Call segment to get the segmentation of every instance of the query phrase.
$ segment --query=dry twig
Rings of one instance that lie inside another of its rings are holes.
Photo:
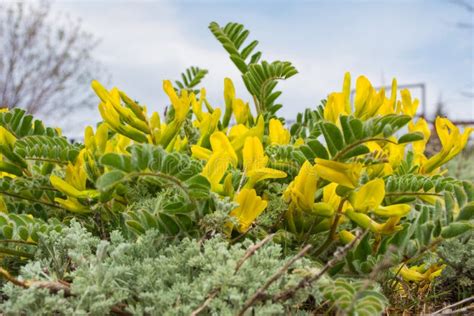
[[[249,258],[259,249],[264,245],[270,241],[274,236],[274,234],[269,234],[271,235],[268,235],[262,240],[248,249],[242,258],[238,261],[235,269],[235,273],[237,273],[245,261]]]
[[[234,274],[238,272],[242,266],[245,261],[253,255],[254,255],[256,251],[262,247],[267,243],[273,238],[274,234],[271,234],[266,236],[263,240],[248,248],[243,257],[238,261],[236,265]],[[219,293],[222,288],[218,287],[210,292],[205,301],[191,313],[192,316],[196,316],[206,309],[210,303]]]
[[[450,305],[444,307],[438,310],[431,314],[432,315],[442,314],[442,312],[448,309],[450,309],[454,307],[468,303],[472,301],[474,301],[474,296],[472,296],[470,297],[465,299]],[[462,312],[459,310],[455,311],[458,312]]]
[[[238,314],[240,316],[244,315],[248,308],[249,308],[257,301],[261,299],[266,297],[265,292],[270,286],[272,284],[282,276],[288,270],[291,265],[302,257],[311,249],[312,245],[307,245],[296,255],[293,257],[283,266],[266,281],[264,285],[259,288],[246,302],[241,310]]]
[[[297,291],[310,285],[318,280],[330,269],[336,265],[336,263],[343,259],[349,250],[353,248],[357,242],[361,239],[367,234],[367,230],[363,233],[358,233],[354,239],[350,243],[339,249],[334,253],[334,257],[329,261],[326,264],[321,270],[313,275],[307,276],[300,281],[297,285],[292,288],[282,292],[272,297],[272,301],[284,301],[289,299],[293,297]]]

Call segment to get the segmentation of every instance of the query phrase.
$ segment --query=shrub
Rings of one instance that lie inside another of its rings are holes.
[[[435,127],[442,146],[439,152],[427,158],[425,148],[431,133],[425,120],[415,116],[419,101],[412,99],[408,90],[402,90],[399,98],[395,79],[388,99],[383,89],[378,92],[364,76],[357,78],[354,101],[350,101],[351,77],[346,73],[341,91],[332,93],[315,108],[298,114],[296,122],[287,128],[284,119],[278,117],[280,91],[275,90],[279,80],[289,79],[298,72],[290,62],[263,62],[261,52],[255,52],[258,41],[246,43],[249,33],[241,24],[230,23],[223,27],[211,22],[210,28],[241,73],[246,87],[252,96],[255,109],[238,97],[231,79],[224,78],[224,109],[214,108],[206,98],[206,90],[198,87],[208,71],[195,67],[187,69],[179,82],[163,81],[163,88],[171,103],[163,116],[147,112],[146,108],[117,88],[108,90],[95,80],[91,85],[99,98],[101,122],[84,130],[84,144],[69,143],[57,129],[49,128],[20,110],[0,112],[1,204],[0,230],[4,239],[1,254],[18,257],[17,267],[29,259],[18,279],[3,268],[2,275],[11,282],[3,287],[8,297],[3,304],[4,310],[30,312],[133,312],[188,313],[201,304],[205,305],[199,312],[224,313],[253,311],[263,313],[316,310],[327,305],[343,313],[373,314],[382,312],[387,301],[379,292],[377,281],[390,297],[396,289],[422,289],[425,294],[445,267],[442,259],[432,259],[437,247],[446,240],[472,232],[474,189],[472,182],[445,175],[444,166],[461,152],[473,130],[467,127],[463,132],[446,118],[436,117]],[[235,262],[251,244],[251,239],[260,247],[251,253],[247,268],[235,274]],[[314,283],[320,284],[322,293],[308,287]]]

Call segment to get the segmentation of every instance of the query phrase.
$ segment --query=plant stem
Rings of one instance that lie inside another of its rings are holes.
[[[55,208],[62,209],[61,207],[55,204],[50,203],[26,197],[12,193],[4,191],[0,191],[0,194],[3,194],[14,198],[26,200],[32,202],[34,202],[46,205],[47,206]]]
[[[335,155],[333,159],[334,160],[336,161],[343,157],[343,156],[349,152],[354,148],[364,143],[374,141],[379,141],[388,142],[393,144],[397,144],[397,143],[391,140],[385,138],[375,137],[371,137],[373,138],[368,138],[360,140],[346,147]]]
[[[22,251],[15,250],[3,247],[0,247],[0,253],[3,254],[18,257],[23,257],[31,259],[35,258],[34,257],[32,254]]]
[[[47,162],[56,164],[60,164],[64,165],[68,163],[69,162],[59,160],[46,158],[36,157],[26,157],[23,159],[27,160],[36,161]]]
[[[289,269],[291,265],[302,257],[311,249],[312,245],[306,245],[298,254],[293,257],[283,266],[268,279],[267,280],[264,285],[259,288],[245,303],[243,308],[239,311],[238,316],[243,316],[248,309],[257,301],[263,297],[266,297],[265,291]]]
[[[385,197],[396,196],[417,196],[421,195],[430,196],[442,196],[442,195],[438,193],[422,192],[395,192],[391,193],[387,193],[386,192]]]
[[[297,291],[310,285],[320,279],[326,272],[337,264],[341,260],[347,255],[348,251],[354,247],[356,243],[366,235],[368,231],[367,230],[362,233],[358,233],[354,239],[348,244],[343,247],[336,250],[332,259],[326,263],[324,267],[316,273],[305,277],[295,286],[289,289],[284,291],[277,294],[272,297],[272,301],[274,302],[287,300],[293,297]]]
[[[340,218],[342,215],[342,209],[346,200],[344,197],[340,202],[329,233],[328,237],[323,245],[322,245],[317,249],[313,252],[318,256],[332,243],[335,238],[336,231]]]
[[[27,245],[31,245],[35,246],[38,244],[34,242],[30,242],[21,240],[3,239],[5,240],[0,240],[0,243],[14,243]]]

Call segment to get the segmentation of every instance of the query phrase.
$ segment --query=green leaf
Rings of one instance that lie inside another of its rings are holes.
[[[313,155],[312,154],[311,160],[315,160],[313,159],[316,158],[329,159],[329,155],[326,149],[320,141],[316,139],[310,139],[307,143],[307,144],[311,151]]]
[[[465,204],[467,203],[467,196],[463,189],[463,188],[458,185],[454,185],[453,187],[456,198],[457,201],[459,206],[461,207]]]
[[[107,153],[101,157],[100,162],[101,164],[115,168],[126,172],[130,172],[134,169],[132,165],[131,157],[127,155],[122,155],[115,153]]]
[[[96,185],[97,189],[103,192],[111,190],[114,187],[124,179],[126,175],[127,174],[122,171],[118,170],[113,170],[109,172],[108,172],[103,175],[97,180]]]
[[[453,222],[446,227],[443,228],[441,232],[441,236],[446,239],[453,238],[472,230],[474,226],[473,224],[467,221],[455,221],[457,222]]]
[[[192,177],[185,182],[188,186],[189,194],[193,197],[199,199],[204,199],[209,197],[210,189],[210,184],[208,180],[203,176],[198,174]]]
[[[186,72],[181,73],[181,77],[182,81],[175,81],[176,85],[180,88],[177,90],[184,89],[194,92],[197,95],[199,92],[199,90],[194,90],[195,87],[201,83],[202,79],[208,74],[208,70],[199,68],[200,67],[191,66],[184,71]]]
[[[456,221],[460,221],[471,220],[473,217],[474,219],[474,202],[470,202],[461,209],[456,219]]]
[[[131,220],[129,220],[125,222],[128,227],[132,229],[136,234],[140,235],[145,233],[146,231],[139,222]]]
[[[400,144],[412,142],[419,141],[424,139],[424,135],[420,132],[414,132],[412,133],[408,133],[402,136],[398,139],[398,144]]]
[[[245,84],[250,93],[254,96],[257,102],[257,110],[258,114],[264,114],[266,118],[270,117],[281,107],[274,104],[278,96],[282,93],[274,90],[277,84],[278,80],[284,80],[289,78],[298,73],[297,72],[296,68],[289,62],[276,61],[271,63],[264,61],[260,64],[250,64],[247,72],[244,73],[243,78]]]
[[[349,151],[340,158],[345,159],[347,159],[361,155],[367,154],[370,153],[370,149],[366,146],[361,144],[355,147]]]
[[[339,129],[335,124],[327,122],[326,122],[322,124],[322,131],[328,147],[329,151],[330,152],[332,156],[336,155],[338,151],[340,151],[343,147],[344,146],[343,137],[340,130]]]

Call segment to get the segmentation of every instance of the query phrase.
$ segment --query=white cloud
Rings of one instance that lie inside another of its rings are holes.
[[[250,99],[241,82],[239,73],[228,58],[227,54],[206,30],[207,25],[201,23],[232,16],[233,20],[243,21],[252,31],[251,35],[261,40],[260,46],[266,59],[287,59],[293,61],[300,73],[279,86],[284,92],[281,99],[285,106],[281,114],[291,119],[306,107],[317,105],[329,92],[340,89],[345,71],[351,71],[354,85],[357,75],[364,74],[376,85],[390,84],[392,77],[397,77],[399,83],[426,82],[428,90],[428,105],[434,104],[441,92],[450,105],[451,114],[456,117],[474,117],[474,100],[461,98],[458,91],[467,84],[472,86],[472,60],[467,52],[459,61],[456,55],[472,48],[458,30],[451,27],[441,18],[449,14],[454,17],[455,9],[416,3],[349,3],[307,2],[289,7],[286,15],[278,10],[286,5],[275,5],[274,11],[256,7],[246,15],[246,5],[233,2],[225,5],[205,2],[198,5],[192,3],[146,2],[88,2],[58,3],[59,8],[82,17],[84,26],[103,40],[96,55],[112,73],[112,83],[155,110],[161,111],[168,102],[161,88],[162,80],[177,78],[180,72],[190,65],[197,65],[211,70],[205,82],[211,104],[216,105],[222,104],[223,77],[228,76],[234,79],[239,96]],[[90,124],[99,118],[88,114],[82,119]],[[454,76],[455,71],[459,71],[459,77]]]

